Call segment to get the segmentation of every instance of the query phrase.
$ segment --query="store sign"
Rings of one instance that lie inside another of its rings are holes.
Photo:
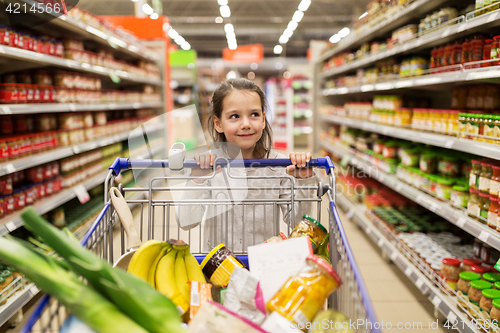
[[[253,44],[249,45],[239,46],[236,50],[231,50],[228,48],[223,49],[223,60],[230,62],[241,63],[256,63],[261,62],[264,58],[264,48],[262,44]]]

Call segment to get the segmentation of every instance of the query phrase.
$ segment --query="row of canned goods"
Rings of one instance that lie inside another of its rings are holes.
[[[5,195],[12,194],[17,187],[26,182],[36,183],[50,180],[51,179],[60,175],[60,171],[59,162],[54,162],[42,165],[31,168],[25,171],[24,170],[13,173],[0,177],[0,195]]]
[[[12,160],[32,154],[42,152],[54,148],[58,146],[58,134],[55,130],[50,132],[45,132],[29,134],[7,138],[0,138],[0,162],[4,162],[8,160]]]

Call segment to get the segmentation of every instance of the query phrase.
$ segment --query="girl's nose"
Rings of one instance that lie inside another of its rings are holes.
[[[243,117],[242,120],[242,124],[240,125],[244,128],[248,127],[250,126],[250,122],[248,118],[247,117]]]

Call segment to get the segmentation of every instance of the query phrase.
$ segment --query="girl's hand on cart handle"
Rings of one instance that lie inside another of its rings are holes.
[[[309,178],[313,176],[313,167],[304,168],[311,158],[311,154],[302,152],[303,153],[290,153],[289,157],[290,157],[292,164],[286,168],[288,174],[297,178],[302,179]],[[302,169],[296,169],[300,167]]]
[[[191,171],[191,177],[203,177],[209,175],[213,173],[213,164],[216,158],[217,158],[216,154],[210,153],[209,152],[202,154],[195,154],[194,158],[196,162],[201,168],[193,168]],[[196,183],[201,184],[206,180],[202,179],[203,180],[192,180]],[[217,166],[216,173],[221,173],[221,166]]]

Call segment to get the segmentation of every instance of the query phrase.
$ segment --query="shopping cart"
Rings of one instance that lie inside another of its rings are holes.
[[[158,169],[163,174],[150,178],[148,187],[136,188],[126,188],[119,186],[129,204],[138,205],[140,210],[139,233],[142,241],[149,239],[167,240],[172,238],[184,240],[198,259],[206,255],[203,249],[201,226],[186,230],[181,229],[176,222],[175,208],[188,206],[188,212],[201,205],[216,207],[222,213],[212,216],[215,225],[221,228],[228,223],[231,217],[229,212],[237,206],[243,207],[243,212],[248,209],[247,214],[255,216],[256,207],[263,206],[265,211],[270,211],[273,215],[266,220],[272,221],[275,236],[280,229],[290,233],[295,226],[295,219],[291,218],[285,223],[281,222],[281,210],[284,208],[292,213],[288,216],[295,216],[295,211],[302,205],[310,205],[313,209],[312,214],[321,222],[322,212],[328,213],[330,256],[333,266],[343,280],[343,285],[328,299],[328,307],[342,312],[351,320],[353,331],[379,333],[378,324],[369,296],[337,211],[335,203],[335,185],[334,167],[329,157],[313,159],[307,165],[319,169],[324,169],[329,178],[329,184],[320,183],[313,186],[297,186],[295,178],[283,172],[276,176],[263,177],[265,182],[270,184],[275,178],[280,178],[280,184],[285,184],[291,192],[290,197],[268,201],[256,198],[234,200],[232,196],[225,198],[207,199],[203,201],[173,198],[172,192],[183,190],[199,190],[201,187],[172,186],[173,182],[192,179],[178,170],[180,164],[172,159],[169,167],[169,160],[132,160],[118,157],[112,165],[104,183],[105,195],[105,206],[82,241],[82,245],[94,251],[104,259],[112,263],[126,251],[125,233],[122,227],[114,227],[117,215],[109,197],[109,191],[118,175],[125,170],[139,171],[149,169]],[[38,328],[43,332],[52,332],[58,330],[67,316],[67,311],[55,301],[45,296],[21,332],[29,332]],[[233,171],[242,168],[283,168],[291,164],[290,159],[236,160],[229,161],[224,158],[218,158],[214,164],[214,172],[205,179],[212,179],[215,175],[215,165],[221,165],[225,178],[238,178]],[[180,162],[182,168],[197,168],[195,161],[186,159]],[[300,198],[296,195],[300,190],[316,192],[314,197]],[[329,207],[322,207],[322,198],[327,193],[329,200]],[[244,251],[236,254],[244,261],[247,259]],[[232,187],[230,192],[243,189]],[[248,187],[249,192],[257,188]],[[257,239],[254,244],[263,242]],[[226,239],[226,244],[230,244],[230,240]],[[267,190],[264,185],[260,190]]]

